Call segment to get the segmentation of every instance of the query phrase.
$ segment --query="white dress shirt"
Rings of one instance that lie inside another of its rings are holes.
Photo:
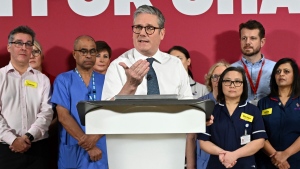
[[[164,53],[158,50],[153,57],[155,59],[153,63],[153,67],[156,73],[160,90],[160,94],[177,94],[179,99],[193,99],[193,97],[189,81],[188,75],[181,62],[178,58],[172,56],[166,53]],[[144,60],[149,57],[141,55],[136,49],[131,49],[123,54],[112,62],[109,67],[106,73],[105,78],[104,86],[102,96],[102,100],[107,100],[112,98],[119,93],[126,82],[127,78],[125,71],[123,67],[118,64],[123,61],[129,68],[137,61],[141,59]],[[145,76],[142,82],[138,87],[136,91],[135,95],[147,95],[147,80]]]
[[[50,124],[53,117],[53,112],[52,107],[50,101],[50,96],[51,88],[49,80],[47,76],[36,70],[30,67],[29,66],[27,70],[24,74],[20,75],[18,71],[16,71],[10,62],[8,65],[0,69],[0,141],[11,145],[16,138],[16,137],[21,136],[28,132],[33,135],[35,139],[34,141],[40,140],[48,137],[48,128]]]

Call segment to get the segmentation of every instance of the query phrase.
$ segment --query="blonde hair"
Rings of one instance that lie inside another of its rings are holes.
[[[219,61],[212,66],[211,67],[208,72],[205,76],[205,84],[209,92],[212,92],[213,89],[211,80],[212,74],[215,69],[220,66],[230,67],[230,65],[227,61],[223,60],[221,60]]]
[[[34,40],[34,45],[37,49],[41,51],[41,56],[44,57],[44,55],[42,47],[38,41],[36,40]]]

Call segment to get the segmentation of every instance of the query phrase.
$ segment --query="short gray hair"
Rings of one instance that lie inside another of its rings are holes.
[[[143,6],[138,7],[134,13],[134,21],[135,19],[138,15],[143,13],[155,15],[158,17],[158,24],[160,28],[164,28],[165,19],[161,11],[157,8],[153,6],[145,5],[141,5]]]

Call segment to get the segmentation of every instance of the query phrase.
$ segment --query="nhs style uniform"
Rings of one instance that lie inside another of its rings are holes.
[[[242,59],[232,64],[231,66],[244,68],[246,74],[248,87],[248,101],[255,104],[256,105],[258,101],[262,98],[266,96],[270,93],[270,89],[269,85],[272,71],[274,66],[276,62],[266,59],[263,54],[262,57],[258,62],[254,63],[254,64],[242,57]],[[252,82],[252,86],[250,80],[250,78]]]
[[[212,114],[214,117],[214,122],[211,126],[207,126],[206,132],[198,134],[198,139],[206,141],[210,141],[221,148],[228,151],[233,151],[240,148],[248,143],[242,142],[242,138],[250,137],[250,141],[257,139],[263,138],[267,138],[262,118],[259,109],[255,106],[246,102],[244,103],[240,103],[231,116],[230,116],[225,104],[219,103],[216,105]],[[234,165],[233,169],[252,169],[256,168],[256,165],[254,155],[250,156],[237,159],[237,163]],[[219,161],[219,156],[211,154],[207,165],[207,169],[225,169],[225,166]]]
[[[95,97],[96,98],[92,100],[101,100],[101,96],[104,79],[104,75],[94,72],[92,76],[88,88],[84,83],[78,73],[76,73],[76,70],[72,70],[61,74],[56,77],[54,84],[54,89],[51,101],[54,105],[59,105],[65,108],[69,111],[71,115],[76,121],[83,131],[85,132],[85,126],[81,125],[79,116],[77,110],[76,106],[79,101],[88,100]],[[91,161],[88,152],[86,151],[78,145],[78,141],[69,134],[66,131],[60,123],[59,126],[59,150],[58,169],[67,169],[71,168],[82,169],[108,169],[107,155],[106,144],[106,136],[101,137],[95,145],[102,151],[102,158],[98,161],[95,162]]]
[[[285,106],[282,105],[278,97],[271,97],[267,96],[269,97],[265,97],[258,102],[258,106],[261,112],[270,144],[274,147],[276,151],[283,151],[293,144],[296,139],[300,137],[300,97],[290,97]],[[258,166],[259,168],[264,169],[276,169],[276,166],[271,163],[271,159],[266,155],[262,152],[260,152],[256,155]],[[292,169],[300,169],[300,152],[297,153],[289,157],[287,160],[291,168]]]
[[[210,154],[209,154],[204,151],[200,149],[199,140],[196,140],[197,144],[196,142],[196,153],[197,159],[196,157],[197,165],[197,169],[206,169],[208,161],[209,161]],[[201,100],[207,100],[207,99],[211,100],[215,102],[216,105],[217,103],[217,102],[215,98],[214,97],[212,92],[210,92],[210,93],[203,96],[198,99]]]
[[[155,71],[157,77],[160,94],[177,94],[179,99],[191,99],[193,98],[188,75],[182,64],[182,62],[177,58],[165,53],[158,50],[154,56],[152,56],[154,60],[152,65]],[[125,71],[123,67],[118,64],[123,61],[129,68],[137,61],[141,59],[144,60],[148,58],[148,57],[141,54],[134,48],[123,54],[112,62],[109,67],[106,73],[102,96],[102,100],[107,100],[112,98],[119,93],[126,82],[127,78]],[[142,82],[138,87],[134,95],[147,95],[147,80],[145,76]]]

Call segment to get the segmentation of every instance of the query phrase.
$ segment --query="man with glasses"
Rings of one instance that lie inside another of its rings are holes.
[[[240,41],[240,45],[243,56],[240,60],[232,64],[232,66],[237,67],[243,67],[245,71],[248,83],[248,101],[256,105],[258,100],[266,96],[270,93],[270,89],[269,85],[270,81],[271,73],[276,62],[266,59],[265,56],[261,53],[261,49],[265,44],[266,40],[265,35],[265,30],[262,24],[255,20],[250,20],[245,23],[241,23],[239,27]]]
[[[133,42],[134,48],[126,52],[112,62],[107,70],[104,84],[102,100],[113,99],[115,95],[146,95],[177,94],[179,99],[193,99],[192,91],[190,87],[188,74],[179,58],[170,55],[159,50],[159,46],[165,35],[165,19],[160,10],[155,7],[146,5],[142,5],[134,12],[134,16],[132,28]]]
[[[48,130],[50,124],[53,116],[53,112],[50,100],[51,89],[49,80],[47,76],[29,66],[29,60],[32,52],[35,35],[33,30],[26,26],[20,26],[9,32],[7,49],[10,54],[10,63],[6,66],[0,69],[0,143],[0,160],[1,168],[17,169],[24,168],[24,169],[39,168],[47,169],[49,165],[49,155]]]
[[[76,68],[70,71],[58,75],[55,80],[53,93],[51,101],[55,106],[57,111],[59,123],[59,135],[60,139],[59,144],[59,154],[58,165],[60,169],[74,168],[87,169],[108,169],[106,149],[106,137],[102,135],[89,135],[85,134],[85,126],[81,125],[76,106],[79,101],[86,100],[95,101],[101,99],[102,90],[104,79],[104,75],[98,73],[92,70],[95,63],[97,53],[95,41],[92,37],[84,35],[77,38],[74,43],[73,56],[76,62]]]
[[[159,94],[174,94],[178,95],[179,99],[191,99],[193,98],[190,86],[189,85],[189,80],[188,75],[181,62],[178,58],[172,56],[159,50],[159,46],[165,35],[165,29],[164,25],[165,19],[160,10],[152,6],[145,5],[138,7],[134,14],[134,18],[132,27],[133,35],[133,42],[134,48],[126,52],[112,62],[108,69],[106,74],[103,92],[102,99],[112,99],[116,95],[136,95]],[[157,77],[156,88],[155,90],[150,89],[150,82],[153,78],[156,82]]]

